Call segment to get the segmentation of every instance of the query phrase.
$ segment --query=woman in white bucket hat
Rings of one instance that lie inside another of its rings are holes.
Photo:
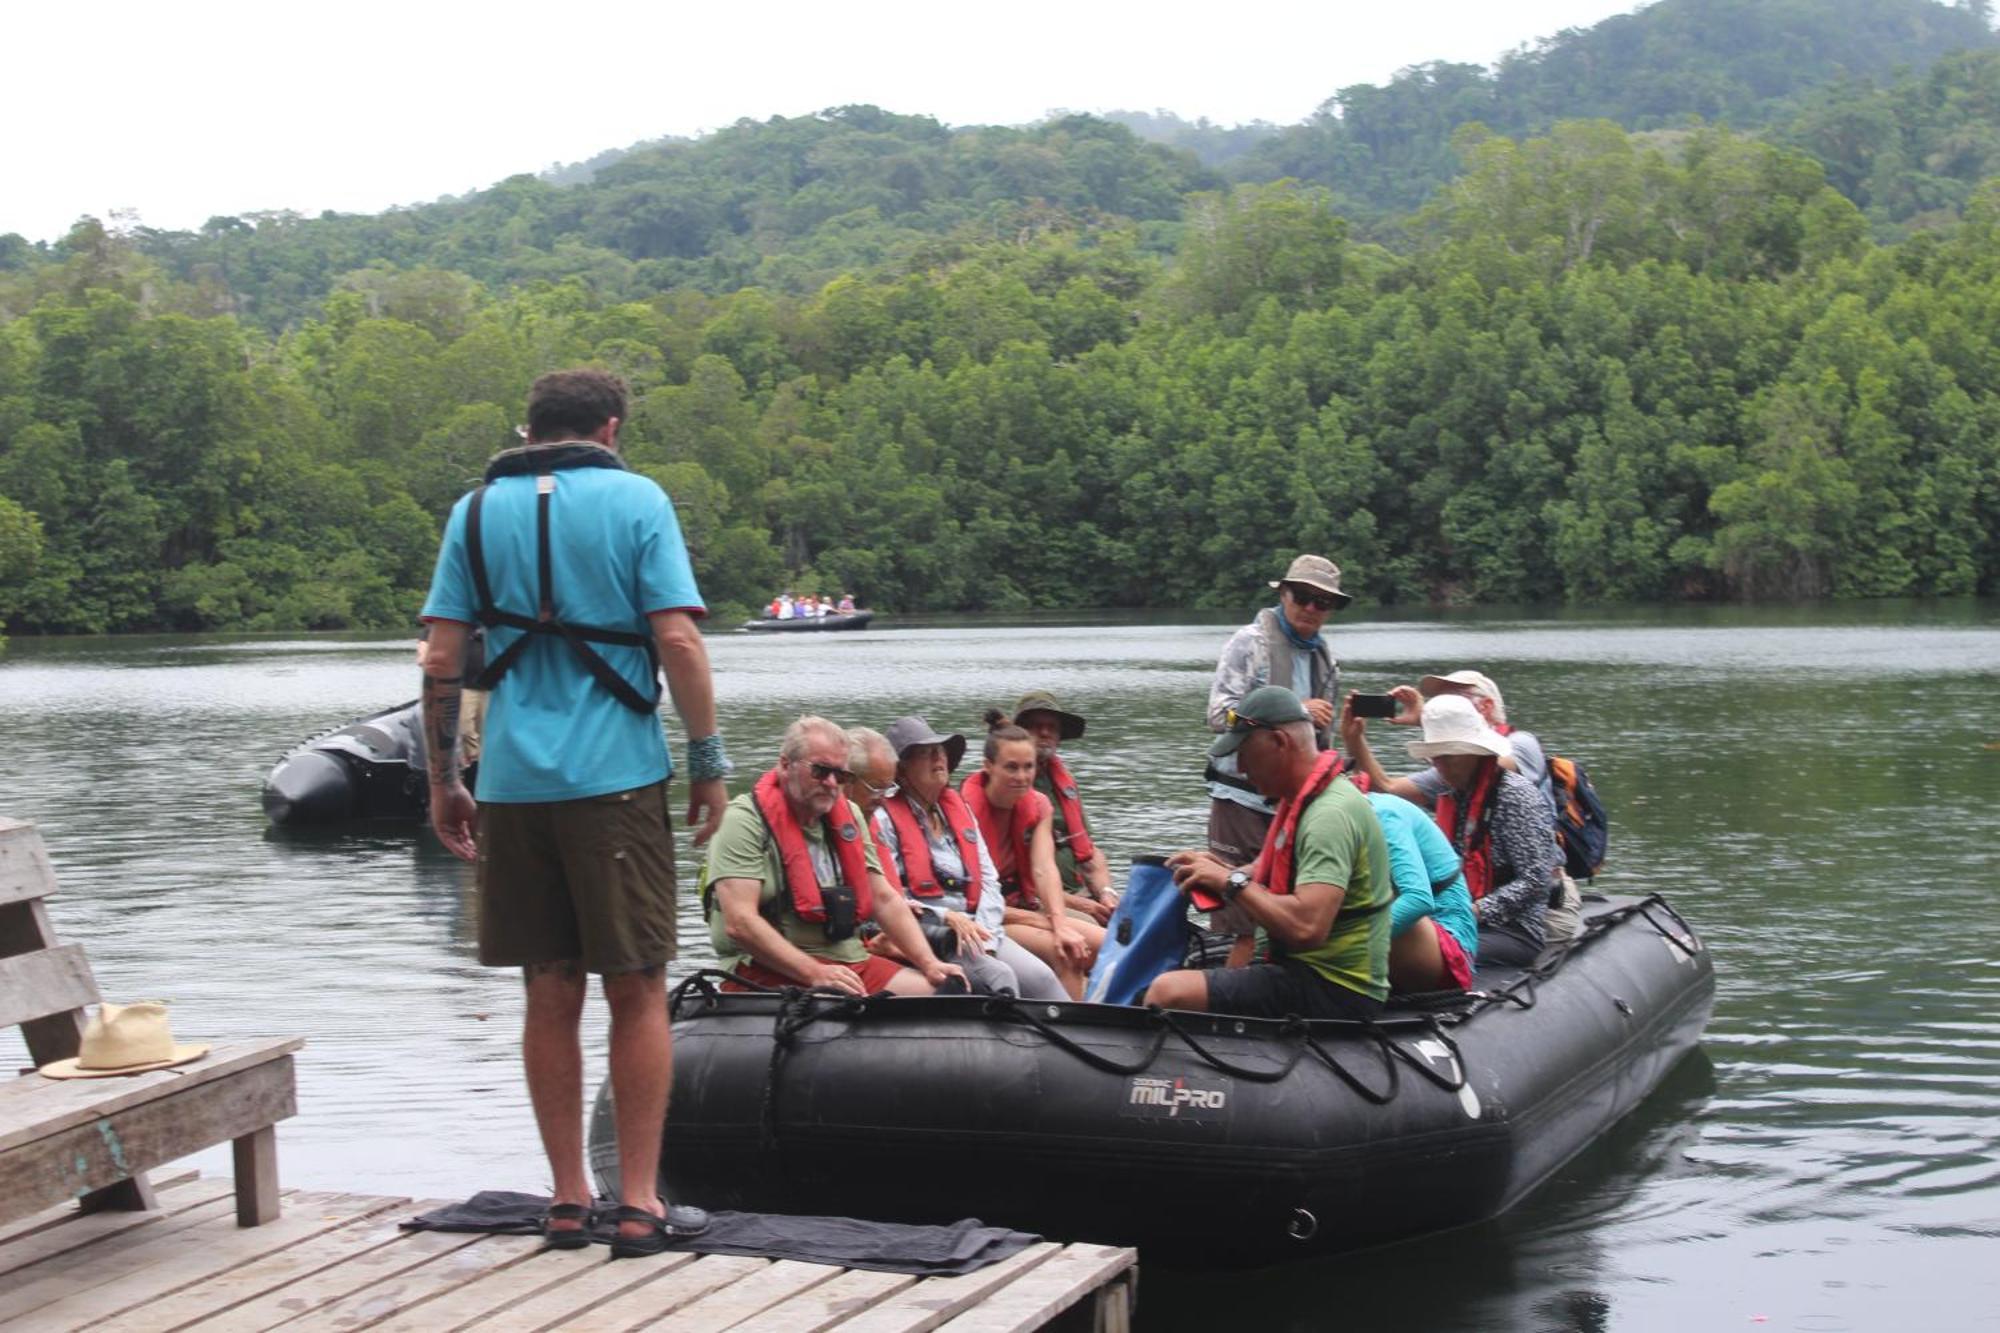
[[[1532,781],[1498,764],[1513,751],[1507,739],[1488,724],[1469,698],[1446,693],[1427,701],[1422,716],[1423,738],[1406,746],[1413,758],[1428,760],[1447,786],[1434,805],[1434,817],[1461,857],[1479,921],[1478,967],[1531,964],[1545,945],[1545,918],[1559,863],[1552,813]],[[1391,778],[1375,759],[1366,737],[1364,721],[1354,716],[1350,697],[1342,716],[1343,742],[1354,763],[1368,773],[1374,790],[1399,791],[1408,784]]]

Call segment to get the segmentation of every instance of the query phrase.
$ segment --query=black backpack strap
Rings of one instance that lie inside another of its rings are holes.
[[[557,617],[553,593],[551,521],[551,499],[555,483],[551,472],[537,475],[537,617],[532,619],[495,606],[484,556],[481,516],[486,484],[473,491],[466,515],[466,544],[478,601],[477,618],[483,626],[501,626],[522,631],[512,644],[491,659],[472,684],[477,689],[492,690],[509,671],[535,636],[559,636],[592,678],[627,708],[646,714],[656,712],[662,696],[657,648],[651,635],[567,624]],[[589,646],[592,642],[639,648],[645,652],[654,690],[648,698]]]
[[[489,619],[495,608],[484,556],[481,518],[484,495],[488,487],[484,483],[472,491],[468,504],[465,526],[467,553],[478,601],[477,615],[482,625],[494,623]]]

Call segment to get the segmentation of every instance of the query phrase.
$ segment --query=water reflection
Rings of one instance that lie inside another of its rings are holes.
[[[1703,932],[1717,958],[1718,998],[1704,1062],[1682,1067],[1661,1097],[1508,1217],[1464,1233],[1261,1279],[1253,1303],[1233,1283],[1147,1270],[1141,1321],[1164,1328],[1256,1310],[1258,1324],[1577,1329],[1675,1326],[1902,1327],[1920,1291],[1930,1325],[1996,1327],[2000,1290],[1987,1253],[2000,1230],[2000,922],[1991,899],[2000,877],[2000,721],[2000,608],[1990,603],[1796,610],[1426,617],[1378,614],[1333,629],[1349,684],[1375,690],[1438,667],[1478,666],[1501,682],[1514,717],[1587,765],[1612,807],[1612,892],[1667,891]],[[62,936],[85,943],[107,996],[169,998],[182,1040],[302,1032],[301,1116],[282,1130],[288,1185],[442,1195],[546,1183],[516,1064],[519,981],[473,962],[469,871],[415,829],[378,824],[328,837],[267,834],[255,793],[270,764],[299,740],[414,693],[409,638],[17,640],[0,660],[0,811],[40,822],[64,885],[51,911]],[[963,731],[1031,685],[1053,689],[1092,723],[1070,752],[1113,862],[1197,841],[1204,819],[1200,719],[1216,652],[1235,615],[1157,625],[1142,618],[1044,618],[774,639],[722,634],[711,639],[725,726],[746,779],[772,754],[785,723],[807,709],[878,726],[908,710]],[[684,895],[680,972],[709,958],[697,903]],[[13,1032],[0,1035],[0,1058],[22,1058]],[[594,1000],[587,1021],[601,1050],[603,1011]]]

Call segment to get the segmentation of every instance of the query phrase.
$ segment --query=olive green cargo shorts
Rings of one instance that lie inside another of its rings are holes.
[[[523,966],[579,959],[589,973],[620,974],[664,966],[676,953],[675,864],[665,782],[627,791],[562,802],[480,804],[478,812],[478,958],[488,966]]]

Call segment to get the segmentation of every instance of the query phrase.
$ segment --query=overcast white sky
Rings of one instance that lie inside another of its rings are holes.
[[[490,0],[486,3],[264,0],[107,0],[87,6],[27,0],[7,7],[7,127],[0,145],[0,231],[53,240],[79,216],[133,208],[148,226],[188,229],[212,216],[270,209],[368,211],[455,194],[644,139],[863,101],[956,124],[1032,122],[1051,110],[1169,109],[1191,119],[1299,121],[1341,85],[1384,82],[1398,68],[1435,58],[1485,63],[1524,41],[1635,8],[1634,0],[1390,0],[1223,0],[1206,4],[916,0],[684,4],[668,0]]]

